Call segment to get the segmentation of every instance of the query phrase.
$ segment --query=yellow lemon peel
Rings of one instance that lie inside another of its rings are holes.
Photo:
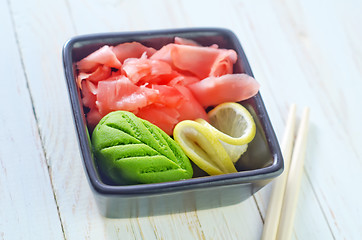
[[[248,143],[252,141],[256,133],[256,128],[255,123],[251,115],[247,109],[238,103],[229,102],[218,105],[208,113],[210,123],[202,119],[196,119],[195,121],[187,120],[181,122],[177,124],[174,130],[174,138],[192,161],[203,170],[209,174],[214,175],[235,172],[237,171],[233,165],[247,149]]]
[[[219,141],[209,129],[198,123],[194,121],[190,120],[185,120],[177,124],[174,129],[174,134],[173,136],[176,142],[178,142],[181,147],[189,158],[199,167],[206,172],[211,175],[216,175],[228,173],[232,173],[237,172],[228,154],[222,145]]]

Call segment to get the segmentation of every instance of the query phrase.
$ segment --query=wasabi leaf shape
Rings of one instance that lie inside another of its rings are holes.
[[[137,117],[133,113],[125,111],[114,111],[103,117],[94,130],[92,136],[92,143],[93,149],[98,166],[103,175],[115,184],[119,185],[143,183],[153,183],[182,180],[192,178],[193,172],[190,161],[181,148],[175,141],[158,127],[147,121]]]

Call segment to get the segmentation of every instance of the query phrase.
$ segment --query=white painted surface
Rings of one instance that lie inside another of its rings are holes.
[[[2,38],[1,43],[1,50],[2,56],[0,60],[1,78],[0,94],[1,98],[0,113],[1,132],[0,137],[0,239],[63,239],[63,234],[58,214],[50,177],[41,140],[38,131],[37,121],[33,113],[33,108],[27,84],[27,77],[22,68],[21,57],[19,53],[14,29],[6,2],[0,1],[0,17]]]
[[[236,0],[220,1],[169,1],[115,0],[97,1],[93,0],[25,1],[8,0],[0,3],[1,35],[0,44],[3,56],[0,66],[2,74],[1,100],[0,104],[2,133],[0,137],[0,239],[122,239],[260,239],[264,215],[268,205],[270,185],[246,201],[236,205],[222,208],[161,216],[129,219],[104,219],[98,213],[81,164],[62,66],[61,49],[66,39],[79,34],[113,31],[122,31],[206,26],[230,28],[240,39],[256,78],[262,84],[261,93],[278,137],[282,136],[290,103],[296,102],[301,108],[306,105],[311,106],[310,129],[305,164],[295,222],[293,239],[359,239],[362,234],[362,193],[359,186],[362,181],[362,128],[360,123],[362,116],[360,93],[362,89],[362,15],[362,1],[265,1]]]

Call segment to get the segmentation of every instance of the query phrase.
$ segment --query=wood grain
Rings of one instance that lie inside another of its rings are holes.
[[[32,100],[28,90],[27,77],[23,68],[17,44],[17,34],[13,27],[11,12],[6,2],[2,1],[0,5],[0,14],[1,30],[3,37],[1,41],[1,51],[3,56],[0,61],[2,76],[0,91],[1,100],[0,107],[0,120],[1,124],[0,147],[0,239],[63,239],[63,234],[53,193],[52,185],[48,170],[38,129],[38,123],[33,111]]]
[[[268,204],[271,185],[258,192],[254,197],[234,206],[161,216],[126,219],[105,219],[99,215],[82,167],[64,76],[61,55],[61,50],[65,41],[74,35],[99,32],[140,30],[182,27],[223,27],[231,29],[240,39],[256,78],[261,83],[261,93],[278,138],[283,132],[290,103],[311,107],[310,132],[295,221],[293,239],[359,239],[362,234],[362,192],[357,189],[362,180],[362,150],[359,146],[362,141],[360,94],[362,87],[362,30],[361,1],[272,1],[229,0],[221,1],[111,0],[99,1],[91,0],[27,1],[7,0],[0,3],[1,32],[10,36],[0,40],[5,58],[0,59],[5,87],[1,87],[0,118],[4,131],[0,138],[0,189],[3,193],[0,197],[0,239],[27,239],[27,235],[39,239],[256,239],[260,239],[265,213]],[[19,166],[23,166],[20,178],[14,176],[19,173]],[[15,225],[21,227],[25,231],[16,231]]]

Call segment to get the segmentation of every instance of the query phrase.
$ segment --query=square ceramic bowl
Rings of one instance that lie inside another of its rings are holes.
[[[234,73],[245,73],[253,76],[252,72],[244,52],[235,34],[226,29],[212,28],[192,28],[190,29],[162,30],[156,31],[134,32],[110,33],[76,36],[65,43],[63,50],[63,59],[64,67],[77,135],[86,174],[101,214],[106,217],[117,218],[157,215],[219,207],[238,203],[250,197],[283,171],[283,161],[279,145],[260,94],[240,103],[248,109],[254,118],[257,128],[256,136],[249,145],[248,150],[236,164],[237,173],[214,176],[207,176],[196,168],[194,178],[186,180],[153,184],[146,184],[122,186],[115,186],[107,183],[99,172],[96,162],[93,156],[89,133],[81,100],[81,93],[76,83],[76,73],[75,63],[97,49],[104,45],[115,45],[125,42],[137,41],[147,46],[159,49],[164,45],[173,42],[175,36],[191,39],[205,46],[216,44],[221,48],[234,49],[238,55],[238,59],[234,67]]]

